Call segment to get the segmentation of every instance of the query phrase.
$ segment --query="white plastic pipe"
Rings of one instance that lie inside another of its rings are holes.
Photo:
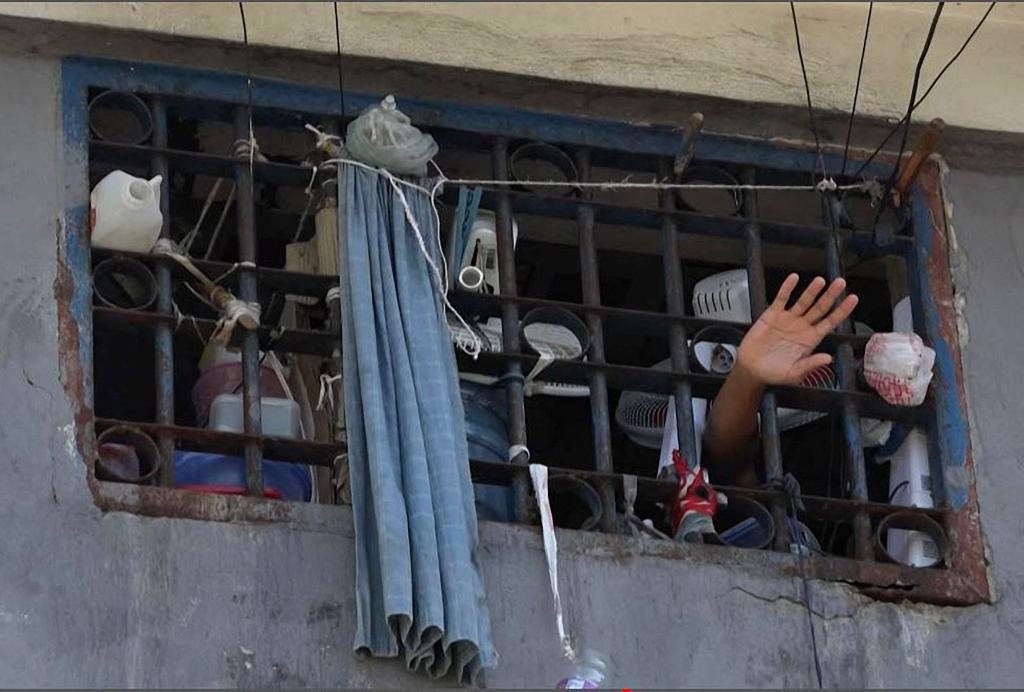
[[[484,274],[477,266],[466,266],[460,272],[458,276],[458,280],[460,287],[467,290],[476,292],[481,290],[484,282]]]

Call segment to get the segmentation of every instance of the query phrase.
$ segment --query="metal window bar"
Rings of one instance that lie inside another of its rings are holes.
[[[239,261],[257,264],[257,251],[252,174],[248,157],[240,157],[235,167],[237,224]],[[255,437],[261,435],[261,410],[259,341],[256,333],[246,330],[242,338],[243,424],[245,435]],[[262,462],[262,445],[258,438],[245,443],[246,493],[251,496],[263,497]],[[247,302],[258,301],[257,279],[255,269],[243,265],[239,270],[239,298]],[[236,108],[234,122],[235,140],[249,142],[251,111],[245,106]]]
[[[595,468],[602,473],[613,473],[613,465],[607,380],[603,372],[594,370],[588,377],[590,396]],[[583,303],[589,307],[599,307],[601,303],[599,269],[595,240],[593,207],[582,203],[578,208],[578,240],[581,271],[581,288]],[[603,324],[600,313],[588,309],[585,314],[586,323],[591,336],[591,343],[588,358],[591,363],[604,364],[605,360]],[[615,503],[615,490],[608,482],[599,482],[598,487],[602,502],[601,529],[606,532],[614,531]],[[585,182],[590,180],[591,163],[589,149],[578,149],[575,157],[579,180]],[[581,189],[580,193],[584,200],[592,198],[590,189]]]
[[[516,297],[518,292],[517,287],[515,255],[515,239],[513,234],[511,205],[507,193],[502,192],[497,194],[495,214],[499,276],[499,291],[503,296]],[[508,361],[505,382],[508,400],[508,439],[512,449],[522,450],[527,448],[523,371],[519,363]],[[503,352],[518,353],[520,348],[518,304],[507,302],[502,305],[501,319]],[[515,475],[513,486],[514,505],[517,521],[524,522],[531,516],[525,471]],[[508,180],[508,138],[498,137],[492,142],[492,169],[495,180]],[[520,451],[508,462],[525,466],[529,461],[528,452]]]
[[[540,139],[568,147],[589,147],[594,166],[645,171],[674,144],[678,133],[659,128],[499,110],[410,101],[402,105],[416,124],[432,128],[443,150],[488,150],[497,136],[506,154],[508,138]],[[937,509],[910,509],[857,498],[864,488],[854,488],[853,497],[804,497],[808,518],[859,524],[857,556],[865,556],[864,519],[877,520],[900,510],[942,520],[959,538],[950,569],[913,569],[878,563],[868,565],[839,557],[811,561],[816,578],[862,581],[883,598],[904,598],[913,584],[913,598],[949,604],[975,603],[988,598],[986,589],[968,593],[960,583],[965,558],[978,555],[971,520],[956,503],[965,493],[959,486],[943,487],[943,474],[935,472]],[[234,75],[209,75],[171,68],[118,64],[72,58],[65,60],[63,100],[71,126],[65,133],[85,132],[87,89],[112,89],[149,94],[156,113],[158,102],[166,103],[177,116],[232,124],[244,99],[243,83]],[[594,224],[637,235],[658,233],[665,243],[666,217],[674,220],[677,234],[749,241],[750,219],[638,206],[583,197],[565,197],[505,188],[485,189],[482,205],[504,216],[506,254],[514,273],[509,230],[512,213],[580,221],[582,205],[592,211]],[[934,469],[948,470],[969,455],[952,440],[962,424],[948,408],[952,397],[961,396],[954,368],[938,367],[935,390],[922,407],[905,409],[890,406],[872,393],[853,389],[849,373],[839,391],[788,387],[771,388],[778,406],[840,413],[848,424],[861,415],[926,427]],[[931,187],[923,187],[916,194],[913,233],[896,237],[892,246],[877,248],[870,233],[852,231],[845,248],[863,259],[887,254],[906,259],[916,332],[936,348],[957,347],[946,332],[947,309],[933,304],[929,292],[949,293],[928,252],[937,241],[940,256],[944,252],[942,228],[921,212],[922,199],[932,205]],[[606,343],[620,334],[664,337],[677,323],[688,333],[715,321],[688,316],[508,295],[452,295],[454,304],[480,307],[478,314],[514,313],[539,305],[566,307],[589,320],[598,316]],[[64,142],[69,161],[87,152],[91,162],[179,172],[226,178],[239,176],[239,161],[229,156],[170,148],[159,131],[147,146],[68,136]],[[538,379],[588,385],[600,373],[609,387],[673,394],[679,381],[689,384],[694,395],[712,399],[724,378],[699,373],[663,372],[627,365],[576,361],[554,363]],[[200,448],[235,453],[254,448],[282,460],[327,466],[345,446],[211,431],[156,422],[136,424],[159,440],[179,440]],[[789,182],[814,159],[811,153],[712,136],[701,153],[701,164],[756,167],[759,182]],[[263,124],[292,132],[302,129],[295,123],[337,116],[337,92],[269,84],[257,94]],[[175,330],[168,286],[159,280],[157,309],[142,313],[94,305],[92,313],[96,329],[127,320],[150,327],[155,334],[167,329],[175,341],[209,337],[216,322],[196,317],[194,329]],[[825,224],[789,223],[757,219],[758,238],[747,247],[748,254],[762,243],[825,248],[832,236]],[[224,279],[231,288],[255,278],[269,290],[322,297],[321,278],[262,266],[251,272],[243,269]],[[285,330],[278,350],[330,355],[337,335],[322,330]],[[523,465],[470,460],[474,481],[520,484],[520,500],[526,497]],[[304,189],[310,170],[301,165],[255,162],[254,180]],[[536,358],[503,346],[503,352],[486,354],[473,364],[478,371],[501,375],[531,368]],[[828,336],[822,346],[845,361],[863,347],[864,338],[840,333]],[[642,476],[638,481],[639,498],[650,503],[670,499],[676,484]],[[290,238],[295,226],[283,228],[284,217],[260,217],[260,242]],[[78,245],[86,227],[80,197],[74,197],[68,208],[70,241]],[[553,471],[576,474],[596,485],[604,482],[617,491],[622,478],[614,473],[553,467]],[[771,503],[776,494],[766,490],[723,487],[727,493]],[[265,348],[271,345],[271,329],[265,325],[250,340]],[[164,386],[165,393],[163,418],[173,420],[173,391]],[[208,273],[220,275],[231,262],[206,262]],[[79,281],[89,266],[71,259],[68,264]],[[355,110],[378,99],[370,96],[351,95]],[[138,255],[160,276],[162,258]],[[124,421],[96,418],[96,432]],[[181,276],[172,265],[167,272],[172,285]],[[846,445],[860,431],[846,425]],[[134,508],[138,511],[179,512],[177,500],[170,510]],[[246,335],[239,329],[232,344],[238,346]],[[102,258],[106,251],[93,250],[93,259]],[[81,182],[81,171],[68,179]],[[520,521],[532,513],[519,511]]]
[[[662,253],[667,315],[679,317],[685,314],[680,252],[675,213],[676,207],[674,191],[664,191],[660,196],[662,214]],[[674,377],[673,388],[674,404],[680,452],[691,469],[697,460],[695,434],[692,407],[692,386],[688,378]],[[673,320],[668,326],[668,340],[673,373],[689,374],[687,335],[685,326],[680,320]],[[664,159],[658,162],[658,176],[660,180],[667,180],[671,173],[671,161]]]
[[[502,315],[505,335],[502,352],[482,355],[477,365],[506,376],[510,404],[509,435],[511,444],[527,443],[521,375],[535,360],[519,351],[519,311],[537,305],[558,305],[582,314],[594,335],[595,346],[587,362],[555,362],[539,379],[590,384],[595,441],[594,481],[602,491],[605,508],[614,508],[615,484],[610,445],[610,422],[607,410],[607,387],[632,388],[677,395],[676,417],[682,446],[691,458],[695,450],[690,402],[694,394],[711,399],[724,378],[688,372],[686,333],[712,321],[685,315],[678,237],[680,233],[745,239],[754,316],[765,306],[761,241],[779,242],[795,246],[826,246],[828,228],[758,220],[756,198],[748,193],[743,217],[722,217],[677,210],[674,194],[663,194],[657,211],[595,200],[589,195],[559,198],[520,190],[498,189],[484,193],[496,209],[502,282],[500,295],[455,294],[454,302],[487,307]],[[512,212],[577,220],[579,235],[583,304],[522,297],[517,294],[511,223]],[[661,313],[602,306],[593,227],[598,221],[648,229],[661,233],[667,312]],[[150,147],[93,141],[89,151],[98,161],[151,161],[155,172],[165,171],[169,161],[178,169],[222,176],[233,174],[240,191],[238,206],[239,260],[256,262],[255,222],[248,161],[170,148],[159,130]],[[768,391],[762,412],[766,468],[770,476],[781,470],[774,405],[840,412],[847,421],[858,422],[858,413],[924,425],[932,419],[932,410],[892,408],[873,395],[853,389],[850,369],[841,392],[781,387]],[[237,439],[245,444],[248,493],[262,495],[260,426],[258,362],[260,345],[268,347],[270,330],[266,325],[255,334],[235,335],[243,350],[243,367],[245,411],[246,434]],[[668,337],[673,345],[674,371],[665,373],[605,362],[603,346],[609,327],[613,333],[645,333]],[[238,286],[241,299],[255,301],[257,276],[275,291],[323,293],[322,279],[266,267],[243,267],[226,281]],[[870,527],[865,484],[855,480],[852,500],[835,504],[858,524],[858,556],[870,556]],[[277,345],[284,350],[328,355],[336,347],[334,334],[308,330],[286,330]],[[255,162],[254,179],[298,187],[308,184],[308,169],[295,165]],[[156,332],[170,331],[174,321],[169,307],[150,314],[130,314],[119,309],[96,307],[93,314],[100,320],[128,320],[150,324]],[[518,520],[531,517],[523,455],[508,469],[516,494]],[[153,432],[172,447],[178,429],[173,425],[173,390],[169,388]],[[496,137],[491,148],[494,178],[507,179],[508,138]],[[860,348],[864,339],[842,332],[826,339],[826,347],[852,358],[854,348]],[[915,243],[911,237],[900,237],[886,253],[914,257]],[[235,108],[236,139],[248,140],[248,115],[243,107]],[[849,246],[864,255],[874,253],[867,234],[853,232]],[[593,150],[577,151],[578,168],[587,175]],[[221,274],[230,263],[198,261],[213,273]],[[208,337],[215,321],[197,318],[198,331]],[[860,431],[856,425],[844,427],[848,448]],[[160,258],[142,257],[162,272]],[[173,281],[174,267],[167,267],[167,281]],[[838,275],[836,255],[829,275]],[[752,182],[755,168],[750,169],[744,182]],[[484,465],[474,462],[474,477]]]
[[[837,346],[836,363],[840,387],[843,397],[840,418],[845,445],[845,453],[850,476],[850,492],[855,500],[868,500],[867,479],[859,415],[847,393],[856,390],[856,365],[851,344],[843,342]],[[873,561],[873,554],[870,518],[863,511],[857,511],[853,518],[854,550],[858,560]],[[843,276],[838,235],[834,235],[826,244],[826,270],[830,281]],[[837,328],[838,333],[852,334],[852,320],[848,318]],[[825,213],[832,213],[833,205],[827,204]]]
[[[173,328],[170,321],[162,321],[154,327],[156,418],[157,423],[164,425],[173,425],[175,421],[174,400],[174,361]],[[152,174],[162,176],[160,195],[160,208],[163,218],[160,238],[170,238],[170,179],[167,158],[161,152],[152,156]],[[163,315],[169,316],[173,314],[173,290],[169,260],[161,259],[156,266],[155,277],[157,281],[157,310]],[[159,483],[166,487],[174,487],[174,466],[173,461],[174,439],[171,435],[161,432],[156,439],[161,456],[164,460],[159,473]],[[160,149],[167,148],[167,110],[163,100],[157,96],[150,105],[153,124],[153,148]]]
[[[757,190],[745,190],[742,201],[742,213],[747,222],[746,229],[745,249],[752,322],[757,320],[767,306],[767,301],[761,230],[758,219],[759,214]],[[760,417],[761,446],[766,479],[781,478],[784,472],[781,453],[776,394],[772,391],[766,391],[762,397]],[[770,506],[776,528],[774,547],[778,550],[788,550],[789,541],[785,502],[782,498],[774,497]],[[753,168],[743,170],[742,180],[744,184],[755,184],[757,177]]]

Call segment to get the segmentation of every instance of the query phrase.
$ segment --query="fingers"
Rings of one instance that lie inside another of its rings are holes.
[[[792,380],[792,384],[798,385],[803,382],[808,375],[822,367],[830,365],[832,361],[832,355],[825,353],[817,353],[809,356],[796,363],[791,371]]]
[[[825,316],[845,290],[846,282],[844,278],[837,278],[831,284],[828,289],[806,313],[805,317],[813,324]]]
[[[825,286],[826,282],[824,278],[817,276],[808,285],[790,311],[794,315],[802,315],[812,308],[812,304],[816,308],[815,300],[821,292]]]
[[[799,281],[799,276],[795,273],[791,273],[786,277],[770,307],[774,309],[779,309],[784,310],[794,289]]]
[[[830,314],[819,322],[816,326],[817,331],[820,337],[823,337],[834,329],[851,314],[858,302],[858,298],[854,293],[846,297]]]

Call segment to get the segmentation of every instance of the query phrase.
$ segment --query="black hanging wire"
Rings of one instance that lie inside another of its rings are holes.
[[[795,528],[796,538],[796,553],[795,558],[802,585],[802,594],[807,617],[817,684],[819,689],[823,687],[822,669],[811,607],[809,583],[804,568],[804,540],[798,519],[796,504],[791,494],[790,499],[790,508]],[[794,2],[789,2],[799,60],[804,84],[810,129],[814,137],[817,158],[822,170],[822,182],[828,179],[813,107],[808,77],[802,50],[797,16]],[[841,272],[842,260],[841,247],[836,229],[831,198],[823,190],[822,195],[823,206],[828,218],[831,231],[831,240],[835,245]],[[812,183],[817,184],[814,180],[814,173],[812,169]]]
[[[890,185],[894,182],[900,166],[900,161],[907,142],[912,116],[916,103],[920,74],[931,45],[937,25],[944,7],[945,2],[938,2],[915,70],[907,112],[904,118],[905,123],[898,154],[896,158],[896,163],[890,178]]]
[[[789,2],[790,7],[796,42],[797,51],[804,83],[810,128],[814,138],[818,161],[821,166],[823,175],[827,178],[827,174],[822,153],[821,144],[813,109],[808,77],[803,56],[798,23],[794,2]],[[813,178],[813,171],[812,174],[812,184],[816,184]]]
[[[246,100],[250,121],[250,138],[252,134],[252,127],[251,123],[252,113],[252,78],[250,48],[249,44],[244,6],[243,2],[239,1],[238,5],[241,21],[243,33],[244,53],[246,76]]]
[[[853,100],[852,106],[849,118],[843,154],[842,164],[840,175],[845,175],[848,159],[849,148],[851,139],[853,125],[856,112],[862,74],[866,53],[866,49],[870,28],[873,9],[873,0],[869,4],[865,26]]]
[[[346,110],[344,85],[343,78],[342,55],[341,49],[340,28],[338,3],[333,1],[334,22],[336,38],[336,59],[338,86],[339,102],[340,112],[339,117],[343,122]]]
[[[956,62],[985,22],[989,15],[996,7],[997,2],[991,2],[987,10],[956,52],[939,72],[920,98],[914,104],[915,110],[925,100],[950,67]],[[853,177],[858,179],[882,149],[906,121],[906,115],[895,124],[882,141],[872,153],[862,164]]]
[[[902,121],[904,125],[899,149],[893,169],[886,183],[885,188],[877,208],[872,226],[872,233],[874,233],[883,212],[889,204],[889,194],[899,172],[902,158],[907,141],[913,113],[917,99],[917,93],[921,71],[931,45],[945,2],[938,2],[936,7],[928,32],[916,65],[907,111]]]

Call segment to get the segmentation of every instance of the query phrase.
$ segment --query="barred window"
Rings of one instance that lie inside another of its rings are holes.
[[[814,577],[852,582],[878,597],[964,604],[988,599],[975,505],[939,177],[928,163],[901,209],[873,233],[875,209],[867,191],[847,190],[823,208],[821,192],[807,189],[816,158],[809,147],[704,134],[683,173],[676,176],[682,129],[520,111],[399,99],[402,110],[439,142],[438,167],[449,178],[484,182],[442,186],[438,198],[451,301],[485,347],[475,360],[456,348],[480,518],[534,523],[527,461],[549,466],[554,521],[565,528],[624,534],[623,541],[657,540],[677,486],[665,454],[665,428],[676,429],[681,457],[699,459],[703,424],[744,332],[788,275],[844,277],[862,300],[850,322],[818,347],[834,356],[834,368],[799,386],[768,388],[760,408],[758,448],[750,451],[762,482],[791,474],[801,483],[803,508],[793,517],[781,487],[731,487],[709,466],[712,484],[730,500],[715,521],[726,545],[692,549],[713,562],[768,550],[772,569],[791,570],[790,549],[801,544]],[[257,79],[249,111],[244,76],[69,58],[63,68],[67,206],[63,256],[74,285],[66,305],[81,335],[67,353],[92,377],[81,404],[94,415],[86,441],[96,501],[109,510],[224,520],[305,516],[301,506],[345,504],[344,418],[338,390],[340,340],[337,265],[330,262],[337,230],[336,168],[322,163],[306,124],[334,133],[379,96],[348,95],[345,115],[333,91]],[[181,264],[155,252],[94,249],[88,236],[89,191],[115,170],[150,182],[162,213],[156,232],[187,250],[193,267],[243,304],[259,305],[259,329],[234,328],[224,347],[216,347],[226,328],[211,296]],[[930,395],[920,407],[892,407],[857,379],[867,334],[911,328],[938,353]],[[708,184],[707,190],[590,185],[624,181]],[[868,165],[864,177],[886,178],[893,162]],[[572,187],[539,186],[544,179],[582,184]],[[250,121],[259,149],[249,161]]]

